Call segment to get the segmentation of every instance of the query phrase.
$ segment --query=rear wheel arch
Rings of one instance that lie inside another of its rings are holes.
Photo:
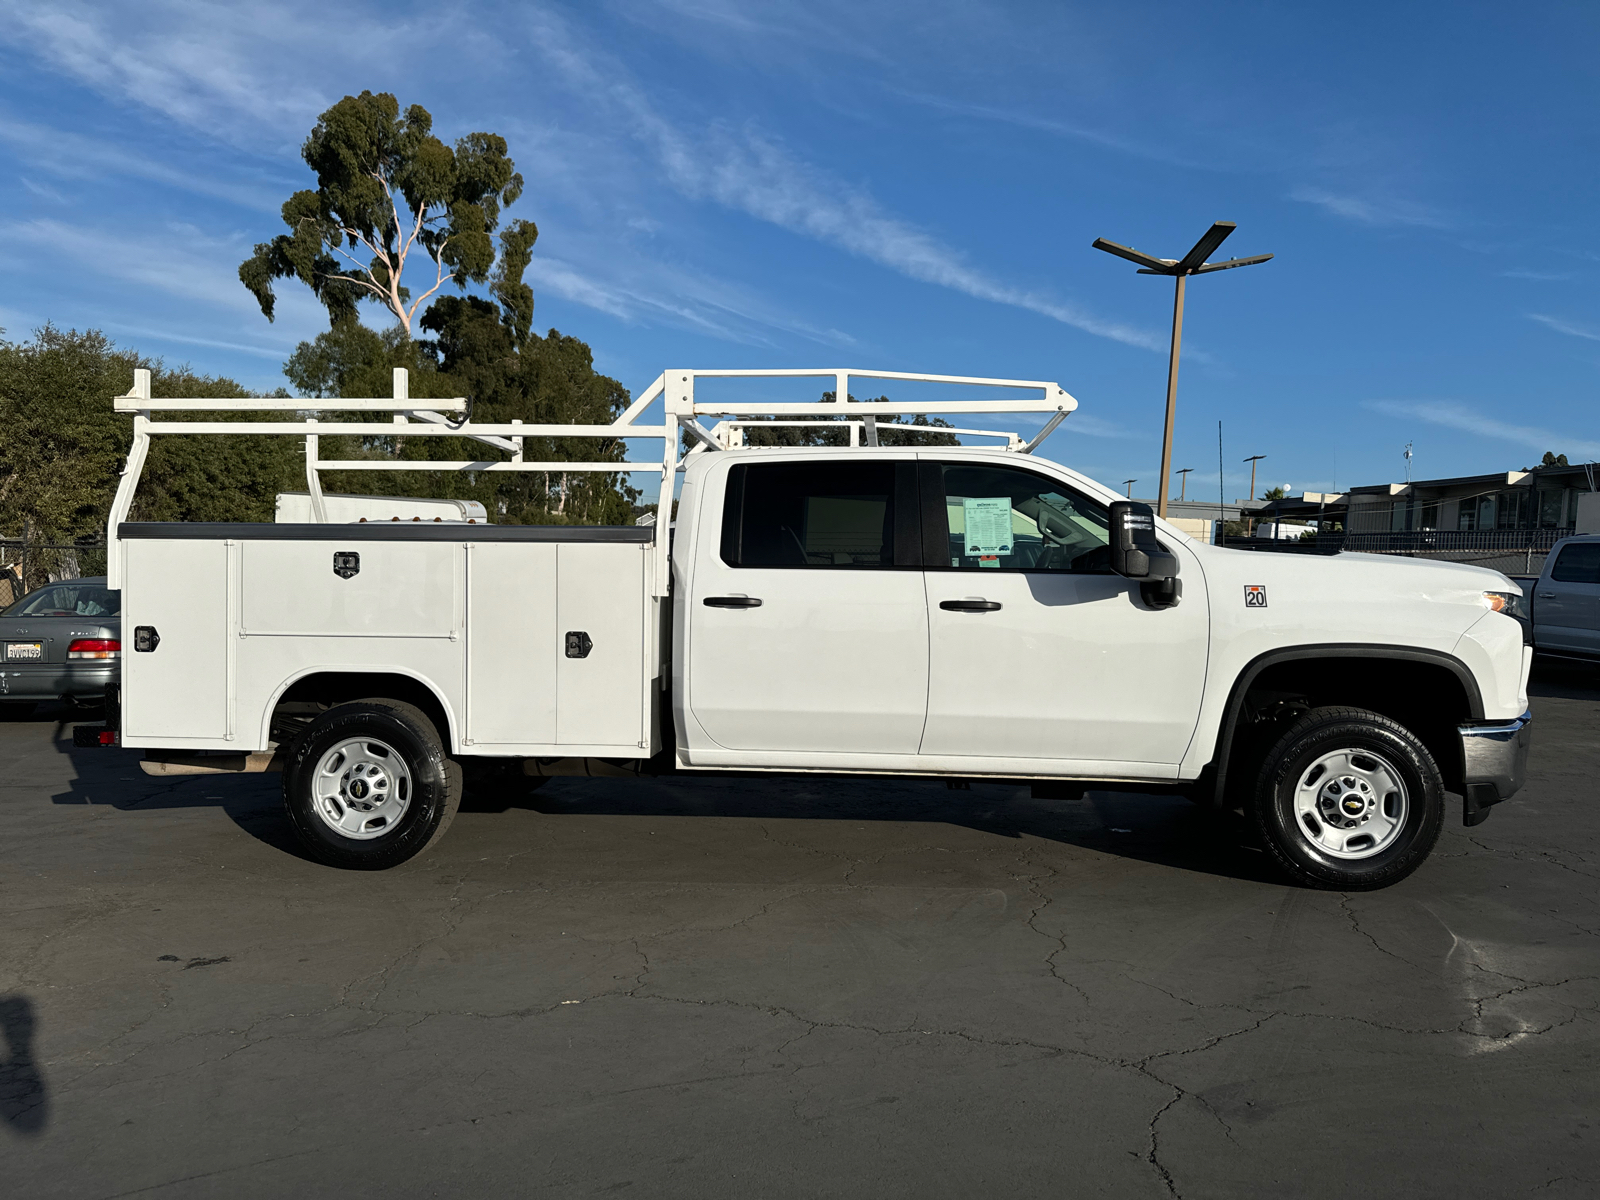
[[[285,741],[281,735],[287,726],[300,723],[308,706],[320,706],[325,709],[359,700],[384,699],[398,701],[418,709],[433,724],[448,753],[460,744],[451,709],[432,684],[421,677],[402,671],[362,671],[313,669],[284,682],[267,707],[266,718],[268,740]]]
[[[1441,768],[1448,789],[1461,791],[1463,767],[1455,725],[1484,717],[1482,694],[1469,668],[1460,659],[1441,651],[1376,644],[1327,644],[1277,648],[1257,656],[1242,668],[1231,686],[1209,770],[1218,804],[1254,779],[1254,764],[1236,764],[1235,753],[1253,751],[1248,734],[1253,713],[1283,697],[1300,697],[1301,710],[1330,705],[1356,706],[1374,711],[1401,723],[1423,741]]]

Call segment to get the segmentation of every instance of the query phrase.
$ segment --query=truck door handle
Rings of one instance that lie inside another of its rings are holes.
[[[970,612],[987,612],[1000,610],[1003,606],[998,602],[983,600],[946,600],[940,602],[939,608],[949,611]]]
[[[1555,598],[1557,594],[1548,592],[1541,592],[1536,594],[1541,598]]]
[[[743,596],[724,596],[720,597],[706,597],[703,601],[704,606],[723,608],[752,608],[761,606],[763,601],[758,598]]]

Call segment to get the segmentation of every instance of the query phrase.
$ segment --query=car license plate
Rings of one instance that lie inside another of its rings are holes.
[[[6,656],[9,661],[26,660],[37,660],[42,659],[42,642],[31,642],[23,643],[11,642],[6,645]]]

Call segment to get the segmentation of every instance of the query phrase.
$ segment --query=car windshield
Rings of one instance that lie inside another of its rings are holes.
[[[47,586],[26,596],[6,610],[3,615],[9,617],[47,617],[62,616],[107,617],[120,615],[120,592],[98,584],[80,583],[64,583]]]

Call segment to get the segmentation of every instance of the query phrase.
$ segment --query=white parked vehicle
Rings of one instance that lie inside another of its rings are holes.
[[[339,867],[386,868],[416,855],[444,832],[460,800],[464,767],[508,786],[553,775],[752,771],[939,776],[1145,792],[1175,791],[1251,813],[1275,859],[1299,882],[1348,889],[1381,887],[1411,873],[1433,848],[1452,791],[1471,825],[1521,786],[1529,739],[1526,682],[1531,656],[1518,588],[1500,574],[1465,566],[1361,555],[1267,555],[1206,546],[1092,480],[1031,453],[1077,405],[1056,383],[865,372],[666,372],[612,426],[453,425],[407,400],[402,372],[393,398],[337,401],[340,411],[383,411],[383,421],[308,422],[302,400],[151,400],[143,373],[116,409],[135,413],[135,440],[108,527],[112,586],[121,586],[128,642],[118,734],[154,774],[282,769],[288,814],[312,854]],[[597,528],[333,521],[318,469],[617,470],[616,463],[523,462],[522,435],[658,440],[663,502],[679,491],[676,526]],[[125,521],[150,437],[179,433],[304,436],[313,521],[269,524],[150,524]],[[707,379],[824,376],[846,398],[850,377],[965,386],[983,399],[788,404],[695,395]],[[882,421],[902,415],[1027,411],[1045,419],[1032,441],[1000,432],[996,448],[881,445]],[[321,461],[318,434],[392,435],[472,437],[502,452],[485,462]],[[744,430],[760,419],[849,429],[848,448],[748,448]],[[287,409],[284,422],[155,420],[156,412]],[[664,421],[645,426],[641,414],[659,398]]]

